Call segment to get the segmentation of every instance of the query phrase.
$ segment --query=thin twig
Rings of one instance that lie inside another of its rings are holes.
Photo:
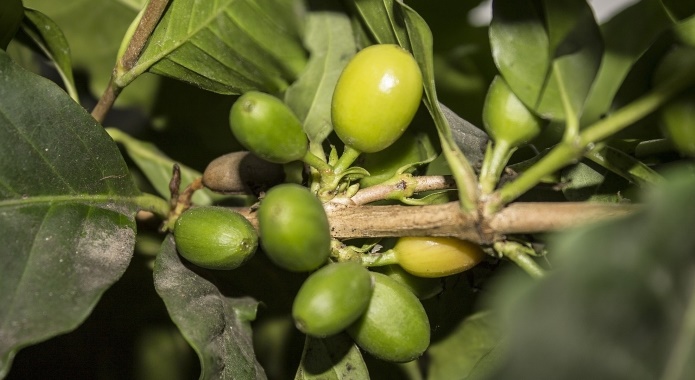
[[[120,73],[127,72],[135,66],[149,38],[157,25],[170,0],[150,0],[143,14],[137,27],[132,36],[124,53],[120,58],[112,72],[110,81],[105,91],[99,99],[97,104],[90,114],[101,124],[104,120],[106,115],[113,106],[123,87],[117,84],[115,79]]]
[[[350,198],[351,203],[357,205],[363,205],[380,200],[386,199],[388,195],[402,189],[397,182],[396,184],[383,184],[372,186],[359,190],[355,195]],[[456,188],[456,184],[452,176],[416,176],[410,178],[415,182],[414,193],[419,192],[450,189]]]

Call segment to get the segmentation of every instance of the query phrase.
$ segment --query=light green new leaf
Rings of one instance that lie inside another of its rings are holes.
[[[666,175],[666,182],[647,197],[643,211],[627,218],[571,231],[555,237],[549,246],[554,266],[553,272],[541,280],[530,283],[508,282],[497,300],[506,307],[505,314],[510,316],[507,327],[503,332],[509,339],[508,354],[493,379],[587,379],[640,380],[655,379],[670,380],[695,378],[695,237],[692,227],[695,223],[695,170],[691,165]]]
[[[135,221],[136,203],[139,193],[115,144],[89,114],[52,82],[23,70],[13,62],[5,52],[0,51],[0,184],[0,310],[0,378],[7,373],[14,355],[21,348],[72,330],[85,320],[101,296],[124,272],[130,260],[135,242]]]
[[[529,107],[544,117],[558,120],[571,119],[576,120],[582,112],[584,104],[601,62],[603,46],[601,35],[590,7],[584,0],[496,0],[493,4],[493,17],[490,27],[490,41],[494,60],[500,72],[517,96]]]
[[[366,365],[359,350],[351,338],[345,334],[340,334],[322,339],[308,337],[307,336],[299,368],[295,376],[295,380],[340,380],[369,379],[369,373]]]
[[[199,356],[201,367],[200,379],[266,379],[266,374],[254,356],[250,322],[255,319],[258,302],[250,298],[231,298],[222,294],[216,285],[209,278],[213,277],[210,272],[203,270],[199,272],[193,269],[191,264],[183,262],[176,250],[173,237],[170,235],[164,242],[155,262],[154,275],[155,289],[164,301],[170,316],[188,342]]]
[[[62,79],[68,93],[75,101],[79,102],[79,99],[75,84],[73,75],[71,54],[68,42],[59,26],[47,16],[38,11],[30,9],[25,9],[25,15],[22,25],[22,30],[40,50],[45,55],[55,64],[55,67]]]
[[[123,87],[146,70],[190,83],[207,90],[224,94],[238,94],[253,90],[275,93],[285,89],[297,76],[306,63],[306,55],[297,30],[298,0],[229,0],[215,1],[177,0],[171,2],[148,42],[137,63],[130,71],[120,73],[116,78],[116,83]]]
[[[303,123],[304,130],[312,143],[321,144],[332,131],[331,112],[331,104],[334,88],[342,69],[356,50],[349,18],[343,13],[335,9],[322,9],[310,13],[307,17],[306,34],[305,38],[307,47],[310,51],[311,55],[305,70],[296,82],[289,87],[285,95],[285,100],[297,115]]]

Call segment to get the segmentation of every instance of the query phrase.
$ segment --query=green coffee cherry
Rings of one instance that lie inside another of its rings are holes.
[[[302,159],[308,150],[308,139],[303,130],[301,123],[288,106],[279,99],[268,94],[254,91],[250,91],[241,96],[232,106],[229,119],[232,132],[236,139],[247,149],[262,159],[275,163],[286,163]]]
[[[339,78],[334,91],[331,108],[334,131],[344,143],[361,152],[370,153],[381,151],[390,145],[400,137],[412,120],[419,106],[422,95],[422,76],[417,63],[409,52],[396,45],[371,45],[357,53],[345,67]]]
[[[324,337],[336,334],[352,324],[366,309],[372,294],[373,285],[369,271],[356,262],[344,262],[335,264],[329,264],[310,275],[299,290],[293,304],[292,312],[297,328],[306,334],[317,337]]]
[[[258,238],[255,230],[249,221],[241,215],[231,210],[222,207],[206,206],[189,209],[181,214],[175,223],[174,238],[178,252],[187,260],[198,266],[211,269],[235,269],[252,257],[258,245]]]
[[[462,272],[472,268],[484,259],[485,255],[479,245],[459,239],[446,237],[400,237],[393,249],[399,265],[408,272],[419,277],[442,277]]]
[[[372,296],[368,308],[360,318],[346,330],[359,347],[380,359],[395,362],[407,362],[413,360],[422,355],[429,345],[430,339],[430,328],[427,315],[422,305],[415,295],[406,287],[395,280],[383,274],[371,272],[371,274],[375,282]]]
[[[258,220],[261,239],[261,246],[268,257],[277,265],[291,271],[312,271],[325,263],[330,253],[330,244],[331,240],[328,220],[322,204],[307,188],[294,184],[281,184],[271,189],[262,200],[258,212]]]
[[[528,142],[540,133],[542,126],[542,119],[530,111],[515,95],[502,77],[496,76],[493,80],[489,88],[485,101],[483,112],[483,120],[486,130],[496,144],[505,144],[510,148],[514,148],[519,146]]]

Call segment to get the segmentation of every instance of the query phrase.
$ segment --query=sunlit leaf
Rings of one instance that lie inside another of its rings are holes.
[[[294,0],[267,0],[263,1],[237,0],[225,0],[217,2],[202,2],[194,0],[179,0],[171,2],[134,68],[116,79],[122,87],[146,70],[178,79],[208,90],[225,94],[237,94],[252,90],[259,90],[274,93],[284,90],[303,68],[306,62],[306,54],[296,29],[297,9],[298,2]]]
[[[349,18],[337,9],[321,9],[308,14],[307,20],[305,41],[311,55],[305,70],[298,80],[289,87],[285,95],[285,100],[302,121],[304,129],[312,142],[319,144],[332,132],[331,114],[330,107],[334,88],[338,78],[344,66],[356,50]]]
[[[198,272],[190,268],[191,264],[182,261],[176,250],[173,236],[169,236],[164,242],[155,263],[154,274],[155,288],[164,301],[170,316],[183,335],[199,356],[201,367],[201,379],[265,379],[267,374],[256,360],[253,349],[250,322],[255,319],[258,302],[248,297],[233,298],[223,295],[213,281],[212,273],[204,271]]]
[[[26,346],[74,329],[87,317],[101,296],[124,272],[130,260],[135,242],[135,199],[139,193],[115,144],[95,121],[61,89],[53,83],[19,68],[4,52],[0,51],[0,100],[0,202],[0,305],[0,378],[6,374],[17,351]]]

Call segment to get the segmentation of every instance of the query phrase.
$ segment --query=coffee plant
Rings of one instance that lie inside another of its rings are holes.
[[[692,379],[695,373],[695,1],[640,0],[610,16],[598,18],[586,0],[492,0],[492,21],[477,25],[467,17],[482,1],[370,0],[2,0],[0,10],[0,379],[147,379]]]

